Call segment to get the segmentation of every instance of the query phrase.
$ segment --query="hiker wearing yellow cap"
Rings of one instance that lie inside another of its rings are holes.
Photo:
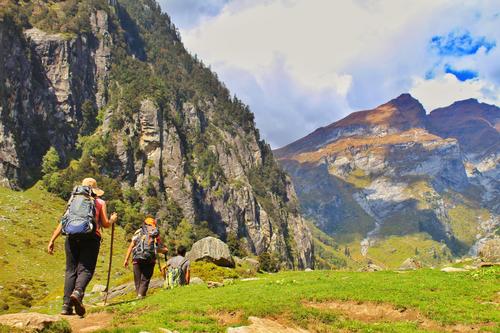
[[[142,227],[136,231],[128,248],[124,262],[124,268],[128,267],[131,254],[132,256],[135,287],[138,299],[145,297],[153,274],[156,261],[156,257],[158,253],[167,253],[168,249],[162,244],[156,221],[153,217],[147,217],[144,221]]]
[[[62,234],[67,236],[65,242],[66,265],[64,293],[62,315],[72,315],[74,306],[76,314],[82,316],[86,313],[82,302],[85,290],[92,278],[95,270],[101,239],[101,228],[109,228],[117,219],[117,214],[113,213],[108,220],[105,201],[100,198],[104,193],[97,185],[96,179],[91,178],[85,178],[80,185],[75,187],[68,202],[66,212],[54,232],[48,244],[48,254],[53,254],[55,240]]]

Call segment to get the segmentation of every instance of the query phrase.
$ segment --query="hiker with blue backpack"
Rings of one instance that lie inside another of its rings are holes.
[[[118,216],[114,212],[108,220],[105,201],[100,198],[104,193],[97,185],[96,179],[91,178],[85,178],[80,185],[75,187],[68,202],[66,210],[59,224],[53,233],[48,245],[48,253],[53,255],[55,241],[61,234],[66,235],[65,245],[66,263],[63,305],[61,315],[72,315],[74,306],[76,314],[83,316],[86,312],[83,302],[85,290],[92,278],[95,271],[101,240],[101,228],[110,228],[117,220]]]
[[[153,275],[157,257],[159,253],[167,254],[168,249],[162,244],[156,220],[152,217],[147,217],[144,221],[142,226],[135,232],[127,251],[123,266],[127,268],[129,264],[129,260],[132,255],[134,280],[137,298],[141,299],[145,297],[149,287],[150,281]]]

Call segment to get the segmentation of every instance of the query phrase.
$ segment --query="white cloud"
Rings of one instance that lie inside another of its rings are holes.
[[[449,105],[456,101],[471,98],[475,98],[482,102],[493,104],[500,104],[499,95],[500,97],[500,90],[492,84],[482,80],[476,79],[461,82],[453,74],[446,74],[431,80],[426,80],[416,77],[414,79],[413,87],[410,92],[414,97],[420,100],[428,112],[440,107]]]
[[[419,95],[424,105],[432,106],[458,96],[485,98],[487,94],[495,93],[500,82],[499,45],[486,55],[484,51],[470,57],[455,58],[439,56],[429,48],[429,40],[436,35],[445,35],[454,29],[465,28],[475,35],[484,36],[500,44],[499,16],[500,2],[484,0],[473,1],[459,0],[422,0],[416,1],[386,0],[233,0],[221,7],[218,15],[204,18],[197,26],[181,30],[183,40],[188,49],[212,66],[229,88],[251,107],[263,136],[275,146],[283,145],[313,129],[338,119],[353,110],[371,108],[405,92],[411,91]],[[458,69],[470,69],[480,72],[477,81],[455,82],[443,73],[443,64],[449,64]],[[434,67],[436,77],[428,82],[423,78]],[[443,89],[442,96],[433,96],[432,89]],[[268,125],[273,118],[284,123],[273,126]],[[279,130],[284,126],[286,131]]]

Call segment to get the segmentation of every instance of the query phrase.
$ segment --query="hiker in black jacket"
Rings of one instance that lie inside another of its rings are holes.
[[[167,253],[168,249],[162,244],[156,221],[153,217],[147,217],[144,222],[141,228],[136,231],[128,248],[124,262],[124,267],[128,268],[130,256],[132,255],[133,265],[134,279],[137,298],[141,299],[145,297],[149,287],[150,281],[153,275],[156,262],[157,253]]]
[[[99,198],[105,192],[98,188],[96,180],[92,178],[85,178],[80,186],[76,186],[68,203],[67,209],[61,221],[53,233],[47,248],[49,254],[54,254],[54,242],[62,233],[67,236],[65,242],[66,266],[63,305],[61,315],[73,315],[73,306],[78,316],[84,316],[85,308],[82,303],[86,287],[91,280],[95,270],[101,239],[101,228],[109,228],[117,219],[117,214],[113,213],[108,220],[105,201]]]

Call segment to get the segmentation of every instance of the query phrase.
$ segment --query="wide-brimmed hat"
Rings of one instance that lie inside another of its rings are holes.
[[[92,191],[95,195],[100,197],[101,196],[104,194],[104,191],[99,188],[98,189],[97,182],[94,178],[85,178],[82,182],[82,186],[89,186],[92,190]]]

